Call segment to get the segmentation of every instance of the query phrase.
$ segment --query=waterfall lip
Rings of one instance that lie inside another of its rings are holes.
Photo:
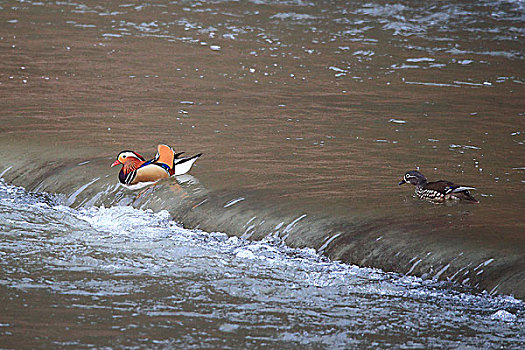
[[[267,192],[254,190],[249,191],[207,188],[197,172],[188,178],[171,178],[140,190],[134,191],[120,187],[109,173],[103,173],[107,160],[102,158],[79,161],[75,160],[70,161],[38,164],[29,172],[21,173],[21,164],[12,164],[0,170],[3,177],[8,183],[12,181],[30,190],[57,194],[69,206],[76,207],[128,205],[141,209],[151,209],[156,212],[167,210],[175,221],[188,228],[196,228],[211,232],[225,232],[229,235],[256,241],[266,239],[293,247],[311,248],[331,259],[361,266],[369,266],[412,276],[421,276],[432,280],[467,286],[476,290],[487,290],[494,294],[506,294],[525,299],[525,283],[519,272],[519,262],[523,255],[515,246],[515,252],[505,255],[501,252],[472,246],[461,241],[460,236],[451,247],[449,238],[435,236],[428,236],[428,230],[420,223],[428,219],[393,216],[384,216],[375,212],[351,215],[347,217],[322,214],[282,200],[267,199]],[[26,176],[33,173],[46,173],[48,177],[37,179]]]

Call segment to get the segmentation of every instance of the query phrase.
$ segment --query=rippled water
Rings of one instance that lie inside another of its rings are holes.
[[[468,347],[517,349],[525,343],[525,306],[522,302],[509,297],[494,297],[452,290],[442,285],[414,278],[329,261],[310,249],[291,249],[272,239],[259,242],[250,242],[223,234],[184,229],[171,220],[166,210],[156,213],[121,206],[74,209],[64,206],[57,198],[43,194],[33,194],[1,182],[0,187],[0,343],[3,348],[59,347],[64,348],[136,347],[157,348],[177,347],[184,348],[263,348],[292,347],[325,348],[380,347],[437,348]]]
[[[114,3],[106,1],[44,2],[39,1],[1,2],[2,53],[0,95],[6,101],[4,130],[16,138],[92,147],[100,146],[95,155],[113,156],[121,150],[133,148],[146,153],[160,141],[207,155],[201,165],[213,187],[263,189],[311,203],[330,198],[330,211],[345,212],[347,207],[374,207],[380,199],[401,194],[393,185],[406,170],[418,167],[431,179],[447,178],[479,188],[479,195],[487,200],[491,209],[478,217],[511,222],[523,207],[521,195],[523,184],[524,37],[523,22],[525,15],[523,1],[489,1],[474,2],[406,1],[402,3],[326,1],[248,1],[180,2],[158,1]],[[508,200],[521,203],[516,210],[506,208]]]

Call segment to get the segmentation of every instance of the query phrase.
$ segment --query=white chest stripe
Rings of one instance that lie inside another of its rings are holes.
[[[125,179],[125,183],[129,185],[134,179],[136,175],[136,171],[133,171],[131,172],[127,175]]]

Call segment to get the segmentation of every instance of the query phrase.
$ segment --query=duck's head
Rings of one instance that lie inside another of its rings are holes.
[[[136,159],[136,160],[145,161],[145,159],[139,154],[133,151],[126,150],[119,153],[116,159],[111,165],[111,168],[120,164],[124,164],[126,161]]]
[[[410,171],[406,172],[401,182],[399,182],[399,185],[402,185],[406,183],[410,183],[417,186],[426,182],[427,182],[427,180],[425,176],[418,171],[412,170],[414,171]]]

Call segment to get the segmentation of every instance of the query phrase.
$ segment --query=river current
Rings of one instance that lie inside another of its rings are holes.
[[[3,348],[211,348],[318,348],[343,349],[361,347],[386,348],[520,348],[525,342],[525,304],[510,297],[495,297],[452,289],[444,284],[328,260],[311,249],[291,249],[277,239],[252,242],[217,232],[211,233],[181,228],[166,211],[155,212],[122,206],[73,209],[54,196],[30,192],[0,182],[0,267],[0,341]]]

